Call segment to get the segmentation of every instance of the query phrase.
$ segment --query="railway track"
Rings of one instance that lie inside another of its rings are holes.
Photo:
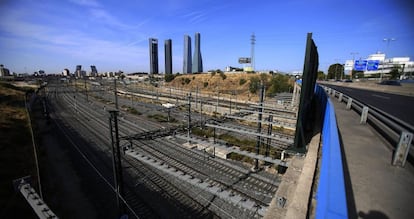
[[[202,218],[210,218],[213,214],[200,205],[185,193],[177,189],[164,178],[149,168],[134,160],[123,158],[123,164],[127,172],[132,173],[126,176],[125,198],[132,211],[134,211],[138,217],[149,218],[159,217],[156,212],[162,212],[161,217],[176,215],[180,215],[180,217],[189,218],[195,217]],[[107,155],[105,160],[102,156],[94,156],[88,153],[87,157],[94,157],[99,159],[94,159],[95,163],[106,164],[106,169],[111,169],[110,162],[109,163],[111,150],[109,146],[110,139],[96,130],[100,129],[107,130],[107,124],[91,113],[87,111],[85,105],[79,104],[77,110],[79,111],[74,118],[71,124],[66,125],[70,127],[76,127],[77,131],[80,131],[85,139],[94,139],[89,144],[95,144],[95,149],[98,148]],[[141,188],[145,186],[136,187],[139,185],[144,185],[152,192],[146,192],[145,199],[152,199],[153,202],[145,204],[149,200],[143,200],[137,193],[137,187],[140,194],[145,193]],[[109,174],[105,177],[109,183],[113,181],[112,175]],[[161,198],[171,206],[159,205]],[[68,101],[68,97],[63,97],[62,101]],[[65,107],[61,107],[57,110],[63,111]],[[87,147],[82,147],[81,150],[84,151]],[[159,194],[160,197],[154,197],[155,194]],[[157,211],[153,209],[158,205]],[[95,128],[90,128],[93,123]],[[113,190],[113,185],[111,184]]]
[[[234,208],[223,200],[215,196],[183,182],[138,160],[124,156],[122,160],[125,173],[125,183],[127,188],[125,194],[125,200],[136,213],[136,217],[163,217],[172,212],[185,218],[205,218],[218,217],[231,218],[235,216],[239,218],[260,218],[255,209],[245,212]],[[202,153],[182,148],[177,142],[163,139],[157,139],[148,141],[133,141],[133,145],[141,151],[178,169],[182,169],[216,185],[220,185],[256,202],[258,206],[267,207],[278,186],[278,180],[274,175],[271,177],[250,173],[248,169],[238,166],[234,166],[227,161],[215,159],[206,160]],[[64,91],[54,92],[54,100],[57,110],[67,115],[60,115],[59,119],[63,122],[65,127],[74,127],[67,132],[74,132],[82,135],[93,146],[89,150],[87,146],[82,146],[81,150],[91,151],[87,156],[95,157],[93,162],[105,164],[107,171],[112,169],[109,161],[111,156],[110,140],[108,130],[108,112],[103,109],[104,104],[97,102],[88,102],[78,99],[76,106],[72,98],[73,92],[66,88],[60,88]],[[141,118],[123,113],[119,118],[119,128],[121,135],[144,132],[153,129],[161,129],[162,125],[152,122],[148,122]],[[107,181],[112,182],[114,176],[106,175]],[[159,204],[160,200],[166,204],[165,209]],[[79,92],[77,96],[83,96]]]

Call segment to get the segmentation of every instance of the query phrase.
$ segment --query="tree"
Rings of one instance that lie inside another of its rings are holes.
[[[355,78],[364,78],[364,72],[362,71],[352,70],[352,77]]]
[[[336,80],[340,79],[344,77],[344,66],[341,64],[337,63],[329,66],[328,73],[328,79],[336,79]]]
[[[256,93],[259,88],[260,84],[260,78],[256,76],[252,77],[250,79],[249,89],[250,93]]]
[[[171,82],[173,79],[174,81],[175,75],[171,74],[165,74],[164,79],[165,77],[165,82]]]
[[[318,75],[317,76],[318,80],[324,80],[325,79],[325,75],[323,71],[318,71]]]
[[[293,84],[290,80],[289,76],[281,74],[275,74],[271,79],[269,84],[267,86],[268,88],[266,92],[266,96],[273,96],[277,94],[277,93],[286,92],[290,92],[293,88]]]
[[[391,78],[389,79],[394,79],[394,80],[399,78],[400,74],[399,69],[398,67],[393,67],[389,74],[390,74]]]

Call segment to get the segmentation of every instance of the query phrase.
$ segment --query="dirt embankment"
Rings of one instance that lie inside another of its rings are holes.
[[[238,100],[243,100],[258,101],[258,94],[250,94],[249,87],[251,82],[251,78],[255,77],[260,79],[261,75],[256,74],[238,73],[228,73],[224,74],[216,73],[210,73],[206,74],[195,74],[181,75],[177,76],[174,80],[164,85],[169,86],[176,88],[182,89],[195,92],[197,90],[206,94],[212,94],[217,95],[217,91],[222,95],[230,96],[231,95],[237,95]]]
[[[15,87],[7,83],[0,83],[0,218],[37,218],[33,211],[21,194],[14,190],[12,182],[16,179],[30,175],[33,179],[37,179],[33,149],[30,132],[29,125],[24,102],[26,88],[21,88]],[[37,185],[36,180],[33,180],[32,186],[37,189]]]

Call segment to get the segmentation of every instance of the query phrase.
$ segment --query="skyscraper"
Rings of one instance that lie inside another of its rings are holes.
[[[190,36],[186,35],[184,37],[184,49],[183,66],[183,74],[190,73],[192,72],[192,67],[191,50],[191,40]]]
[[[79,77],[79,78],[83,75],[81,74],[82,72],[82,65],[77,65],[76,68],[75,73],[75,77]]]
[[[164,48],[165,52],[165,74],[172,74],[172,40],[170,39],[166,39],[168,40],[165,40]]]
[[[91,67],[91,75],[90,76],[94,77],[98,76],[98,72],[96,68],[97,67],[93,65],[89,66]]]
[[[194,73],[203,72],[202,59],[200,48],[200,33],[196,33],[195,36],[195,45],[193,59],[192,68],[192,72]]]
[[[159,73],[158,68],[158,40],[154,38],[149,38],[149,46],[150,64],[150,74],[157,74]]]

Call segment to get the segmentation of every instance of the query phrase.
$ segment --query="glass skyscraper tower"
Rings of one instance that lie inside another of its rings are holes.
[[[198,73],[203,72],[202,58],[200,48],[200,33],[196,33],[195,36],[195,43],[193,59],[192,68],[192,72],[194,73]]]
[[[191,50],[191,40],[190,36],[186,35],[184,37],[184,49],[183,66],[183,74],[190,73],[192,72],[192,67]]]
[[[164,48],[165,56],[165,74],[172,74],[172,40],[170,39],[166,39],[168,40],[165,40]]]
[[[158,40],[154,38],[149,38],[149,46],[150,64],[150,74],[157,74],[159,73],[158,66]]]

